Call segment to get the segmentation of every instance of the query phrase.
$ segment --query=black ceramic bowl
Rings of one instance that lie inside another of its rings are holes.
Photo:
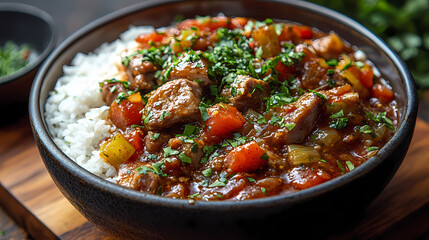
[[[344,224],[356,218],[382,190],[396,171],[404,157],[411,140],[415,123],[417,110],[417,98],[414,82],[404,63],[377,37],[358,23],[334,11],[302,1],[228,1],[159,1],[147,2],[121,10],[98,20],[78,31],[59,46],[44,64],[33,86],[30,99],[30,110],[33,132],[42,157],[49,172],[60,190],[83,215],[105,231],[124,237],[146,239],[265,239],[268,235],[277,236],[303,235],[311,233],[327,234],[328,230],[342,231]],[[401,116],[397,131],[391,140],[376,155],[351,172],[315,187],[285,196],[277,196],[239,202],[226,201],[222,202],[214,202],[175,200],[147,194],[127,189],[106,181],[88,172],[69,159],[53,142],[44,119],[45,103],[49,92],[53,89],[57,79],[63,74],[62,65],[69,64],[77,52],[89,52],[104,42],[111,42],[131,25],[151,25],[158,27],[170,25],[176,15],[180,14],[188,18],[197,15],[215,15],[222,12],[228,16],[241,16],[262,19],[268,17],[276,19],[285,19],[316,27],[325,32],[333,30],[350,43],[361,47],[390,82],[396,93]]]
[[[29,96],[30,89],[34,78],[41,64],[46,58],[56,45],[56,30],[52,18],[45,12],[32,6],[15,3],[0,3],[0,46],[3,47],[6,42],[11,41],[18,45],[24,44],[28,46],[33,55],[30,58],[30,62],[24,67],[12,74],[0,77],[0,107],[4,107],[15,108],[19,104],[24,105],[23,110],[27,110],[26,106]]]

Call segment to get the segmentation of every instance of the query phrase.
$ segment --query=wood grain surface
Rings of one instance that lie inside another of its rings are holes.
[[[81,214],[77,212],[58,190],[45,169],[32,136],[27,115],[15,123],[0,127],[0,203],[5,211],[23,228],[11,232],[16,235],[9,235],[8,223],[0,222],[0,239],[25,239],[28,233],[35,239],[97,239],[110,240],[114,238],[104,233],[86,220]],[[389,239],[429,239],[429,125],[422,120],[418,119],[414,136],[408,153],[397,173],[382,193],[368,208],[353,228],[344,233],[331,236],[331,239],[372,239],[376,238]]]

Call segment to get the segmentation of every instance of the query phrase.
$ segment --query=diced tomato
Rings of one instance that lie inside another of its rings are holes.
[[[378,99],[383,103],[387,103],[393,100],[394,100],[394,94],[392,90],[381,84],[374,84],[372,88],[371,89],[372,96]]]
[[[293,31],[299,35],[302,39],[311,39],[313,37],[313,33],[310,27],[306,26],[293,26]]]
[[[143,149],[143,132],[139,129],[137,128],[132,131],[126,134],[125,133],[125,137],[128,141],[134,148],[136,151],[137,152]]]
[[[185,20],[182,22],[178,23],[177,27],[180,30],[188,29],[193,27],[197,27],[199,30],[212,32],[222,27],[227,27],[230,20],[226,17],[212,17],[214,18],[196,20],[198,19],[189,19]]]
[[[201,24],[201,30],[206,31],[212,32],[222,27],[227,27],[229,22],[229,19],[226,17],[214,17],[209,20],[202,23]]]
[[[250,42],[249,43],[249,48],[254,49],[255,49],[256,45],[256,42],[254,41]]]
[[[177,26],[179,30],[189,29],[193,27],[196,27],[200,29],[201,25],[198,20],[194,19],[188,19],[186,20],[185,20],[179,23],[178,24]]]
[[[322,170],[321,169],[313,170],[309,168],[303,167],[297,167],[293,169],[288,173],[288,178],[291,184],[296,188],[302,190],[302,189],[306,189],[324,182],[330,179],[331,177],[329,174]]]
[[[232,18],[231,21],[229,28],[232,29],[238,28],[240,29],[244,29],[244,26],[247,24],[248,20],[247,18],[241,17],[234,17],[236,18]]]
[[[226,163],[229,169],[233,172],[251,172],[257,170],[262,167],[267,163],[267,160],[263,158],[264,152],[254,140],[243,145],[236,147],[227,154],[226,159]]]
[[[285,24],[283,27],[281,34],[279,36],[279,41],[281,42],[286,41],[290,41],[291,39],[291,30],[290,26]]]
[[[205,122],[205,126],[203,135],[208,143],[215,143],[220,141],[229,136],[236,130],[243,126],[246,120],[238,110],[234,107],[230,105],[221,103],[213,106],[207,109],[209,115],[209,119]]]
[[[139,35],[135,40],[139,43],[143,44],[147,44],[149,45],[152,43],[150,42],[157,43],[161,43],[167,35],[166,33],[160,33],[155,31],[155,32],[144,34]]]
[[[362,66],[360,77],[361,84],[368,88],[371,88],[373,85],[373,71],[371,67],[365,64],[363,68]]]
[[[279,79],[282,80],[286,80],[290,78],[296,70],[295,66],[291,65],[291,66],[284,65],[284,64],[280,62],[276,65],[276,69],[279,73]]]
[[[115,101],[113,101],[110,107],[109,112],[109,118],[115,126],[121,129],[125,129],[128,126],[135,124],[141,124],[142,115],[141,111],[144,107],[144,105],[141,101],[135,101],[134,97],[135,98],[140,99],[132,95],[129,97],[133,102],[126,99],[120,102],[119,104]]]

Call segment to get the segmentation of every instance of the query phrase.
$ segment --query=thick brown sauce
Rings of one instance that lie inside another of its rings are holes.
[[[367,62],[362,62],[355,58],[356,48],[339,39],[334,33],[326,34],[308,27],[287,23],[283,25],[273,23],[269,20],[251,25],[249,19],[218,17],[183,21],[161,33],[145,34],[136,39],[142,48],[170,46],[180,62],[162,65],[149,61],[138,54],[131,56],[129,64],[123,62],[128,79],[130,86],[126,86],[122,83],[104,83],[102,91],[105,99],[116,99],[119,93],[129,91],[140,92],[143,98],[132,111],[134,115],[141,110],[136,120],[128,122],[122,119],[133,118],[123,114],[117,117],[118,108],[122,103],[112,102],[109,117],[118,129],[107,142],[111,141],[116,133],[121,133],[137,150],[125,162],[116,164],[118,172],[116,179],[118,184],[128,188],[172,198],[206,200],[243,200],[290,193],[314,186],[351,171],[377,153],[393,135],[398,112],[391,88],[383,78],[374,75]],[[220,40],[219,27],[244,29],[241,34],[252,40],[248,44],[248,52],[253,55],[252,66],[258,69],[282,52],[305,53],[293,59],[291,64],[280,64],[262,74],[258,73],[236,74],[230,82],[225,83],[222,74],[212,74],[214,62],[201,52],[210,52]],[[216,114],[224,114],[233,117],[214,121]],[[194,54],[202,56],[195,60],[185,56]],[[267,77],[270,73],[277,76],[277,80]],[[212,103],[218,98],[223,98],[222,103]],[[207,105],[201,105],[208,100],[213,100]],[[292,46],[292,51],[286,50],[287,46]],[[203,121],[205,112],[209,118]],[[189,47],[197,52],[188,52]]]

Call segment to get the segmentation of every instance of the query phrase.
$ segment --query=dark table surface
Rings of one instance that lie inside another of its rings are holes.
[[[45,11],[52,16],[57,27],[58,35],[58,44],[65,40],[69,36],[78,29],[100,17],[127,6],[144,1],[142,0],[74,0],[14,0],[13,2],[21,3],[31,5],[39,8]],[[18,225],[7,215],[1,207],[0,210],[0,239],[31,239],[31,236],[28,235],[25,230]],[[419,117],[427,122],[429,119],[429,90],[422,91],[419,92],[421,96],[419,110]],[[5,2],[12,2],[8,1],[0,0],[0,3]]]

